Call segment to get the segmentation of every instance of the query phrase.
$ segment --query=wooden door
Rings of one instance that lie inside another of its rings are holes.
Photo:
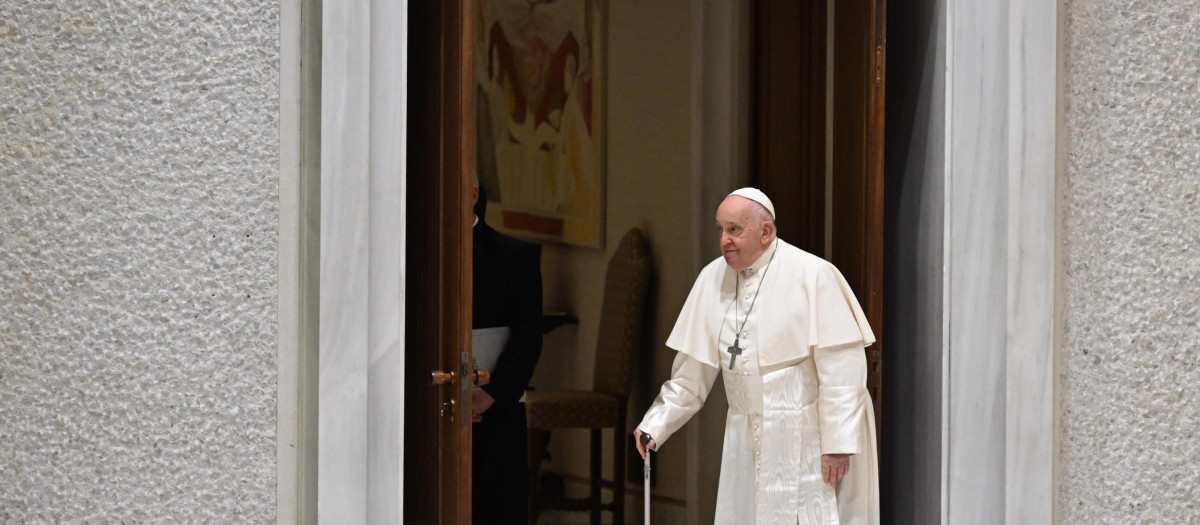
[[[776,222],[779,237],[813,254],[822,255],[824,251],[825,224],[826,100],[827,1],[823,0],[788,2],[756,0],[754,4],[752,78],[753,89],[752,164],[751,183],[771,197],[779,213]]]
[[[868,381],[878,423],[882,425],[880,386],[884,340],[882,331],[883,207],[883,145],[886,41],[884,31],[886,0],[853,0],[797,2],[755,1],[753,63],[754,102],[752,183],[770,195],[781,212],[777,224],[780,237],[814,254],[824,254],[842,271],[863,307],[878,342],[867,350],[869,370]],[[830,40],[833,46],[832,113],[832,179],[828,182],[833,201],[826,207],[826,58]],[[826,211],[830,211],[830,253],[825,253]],[[828,10],[833,10],[833,26],[829,26]]]
[[[471,432],[468,366],[472,361],[470,340],[471,312],[471,229],[470,174],[474,153],[474,116],[471,83],[471,33],[473,6],[472,0],[428,1],[409,3],[407,193],[405,364],[404,516],[407,523],[469,524],[471,520]]]
[[[833,114],[832,247],[831,260],[843,273],[859,300],[877,339],[877,343],[868,348],[868,385],[875,407],[877,429],[882,428],[881,399],[881,373],[885,338],[883,332],[883,269],[884,123],[886,36],[885,32],[886,0],[839,0],[834,8],[833,39],[835,61],[833,84]]]

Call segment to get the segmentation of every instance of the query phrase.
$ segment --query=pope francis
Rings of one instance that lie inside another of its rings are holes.
[[[724,439],[715,524],[875,524],[879,523],[877,463],[873,409],[866,386],[867,368],[864,350],[875,338],[852,291],[834,265],[776,238],[774,206],[766,195],[753,187],[731,192],[716,214],[722,257],[707,265],[698,276],[666,344],[677,352],[669,379],[633,434],[643,457],[642,433],[652,437],[646,447],[653,449],[666,443],[702,406],[719,372],[723,377],[729,405]]]

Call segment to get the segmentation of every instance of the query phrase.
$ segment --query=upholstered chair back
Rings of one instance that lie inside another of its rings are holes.
[[[635,352],[643,350],[648,291],[651,268],[651,259],[647,240],[640,229],[634,228],[626,233],[609,262],[606,273],[601,313],[598,329],[593,391],[628,396],[631,384],[631,368]]]

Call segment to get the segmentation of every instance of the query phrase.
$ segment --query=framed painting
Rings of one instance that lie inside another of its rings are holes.
[[[528,239],[602,248],[604,231],[604,142],[605,138],[604,85],[604,2],[596,0],[477,0],[475,75],[477,123],[477,171],[482,199],[486,199],[486,222],[500,231]]]

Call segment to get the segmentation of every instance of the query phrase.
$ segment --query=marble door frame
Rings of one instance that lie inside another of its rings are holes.
[[[306,5],[320,5],[319,146],[319,307],[316,385],[317,422],[316,471],[297,472],[298,482],[281,477],[281,484],[303,487],[315,479],[315,516],[302,516],[303,522],[356,523],[400,523],[402,515],[403,471],[405,219],[407,64],[407,0],[298,0]]]
[[[946,4],[945,155],[942,397],[942,523],[1053,523],[1056,507],[1059,339],[1062,332],[1059,198],[1061,182],[1063,59],[1061,1],[972,2],[948,0]]]
[[[320,17],[319,186],[301,184],[305,158],[304,114],[302,50],[300,7],[320,0],[283,0],[281,14],[281,90],[279,428],[279,522],[313,522],[304,509],[304,486],[315,477],[317,516],[329,522],[400,522],[403,479],[404,172],[407,1],[355,0],[322,3]],[[1024,0],[998,4],[944,0],[945,48],[943,246],[941,522],[1052,523],[1056,515],[1057,446],[1062,292],[1059,205],[1063,135],[1062,0],[1046,3]],[[303,321],[302,291],[317,288],[305,282],[303,241],[319,235],[319,376],[316,380],[319,436],[315,473],[304,467],[304,336],[314,328]],[[708,111],[718,98],[695,100],[696,113],[717,121],[693,123],[697,145],[726,140],[709,133],[744,134],[733,113]],[[720,60],[718,69],[695,68],[694,84],[715,85],[704,76],[744,67],[736,59],[706,48],[703,60]],[[699,465],[703,422],[689,428],[689,468]],[[319,194],[319,229],[306,235],[305,199]],[[744,161],[735,151],[726,174],[731,181]],[[695,187],[700,201],[714,190],[704,176]],[[696,167],[713,166],[697,152]],[[699,491],[689,484],[689,501]]]
[[[316,523],[317,417],[317,391],[320,194],[320,0],[282,0],[280,4],[280,72],[279,121],[280,173],[279,177],[278,336],[276,389],[277,403],[277,450],[276,521],[281,524]]]

